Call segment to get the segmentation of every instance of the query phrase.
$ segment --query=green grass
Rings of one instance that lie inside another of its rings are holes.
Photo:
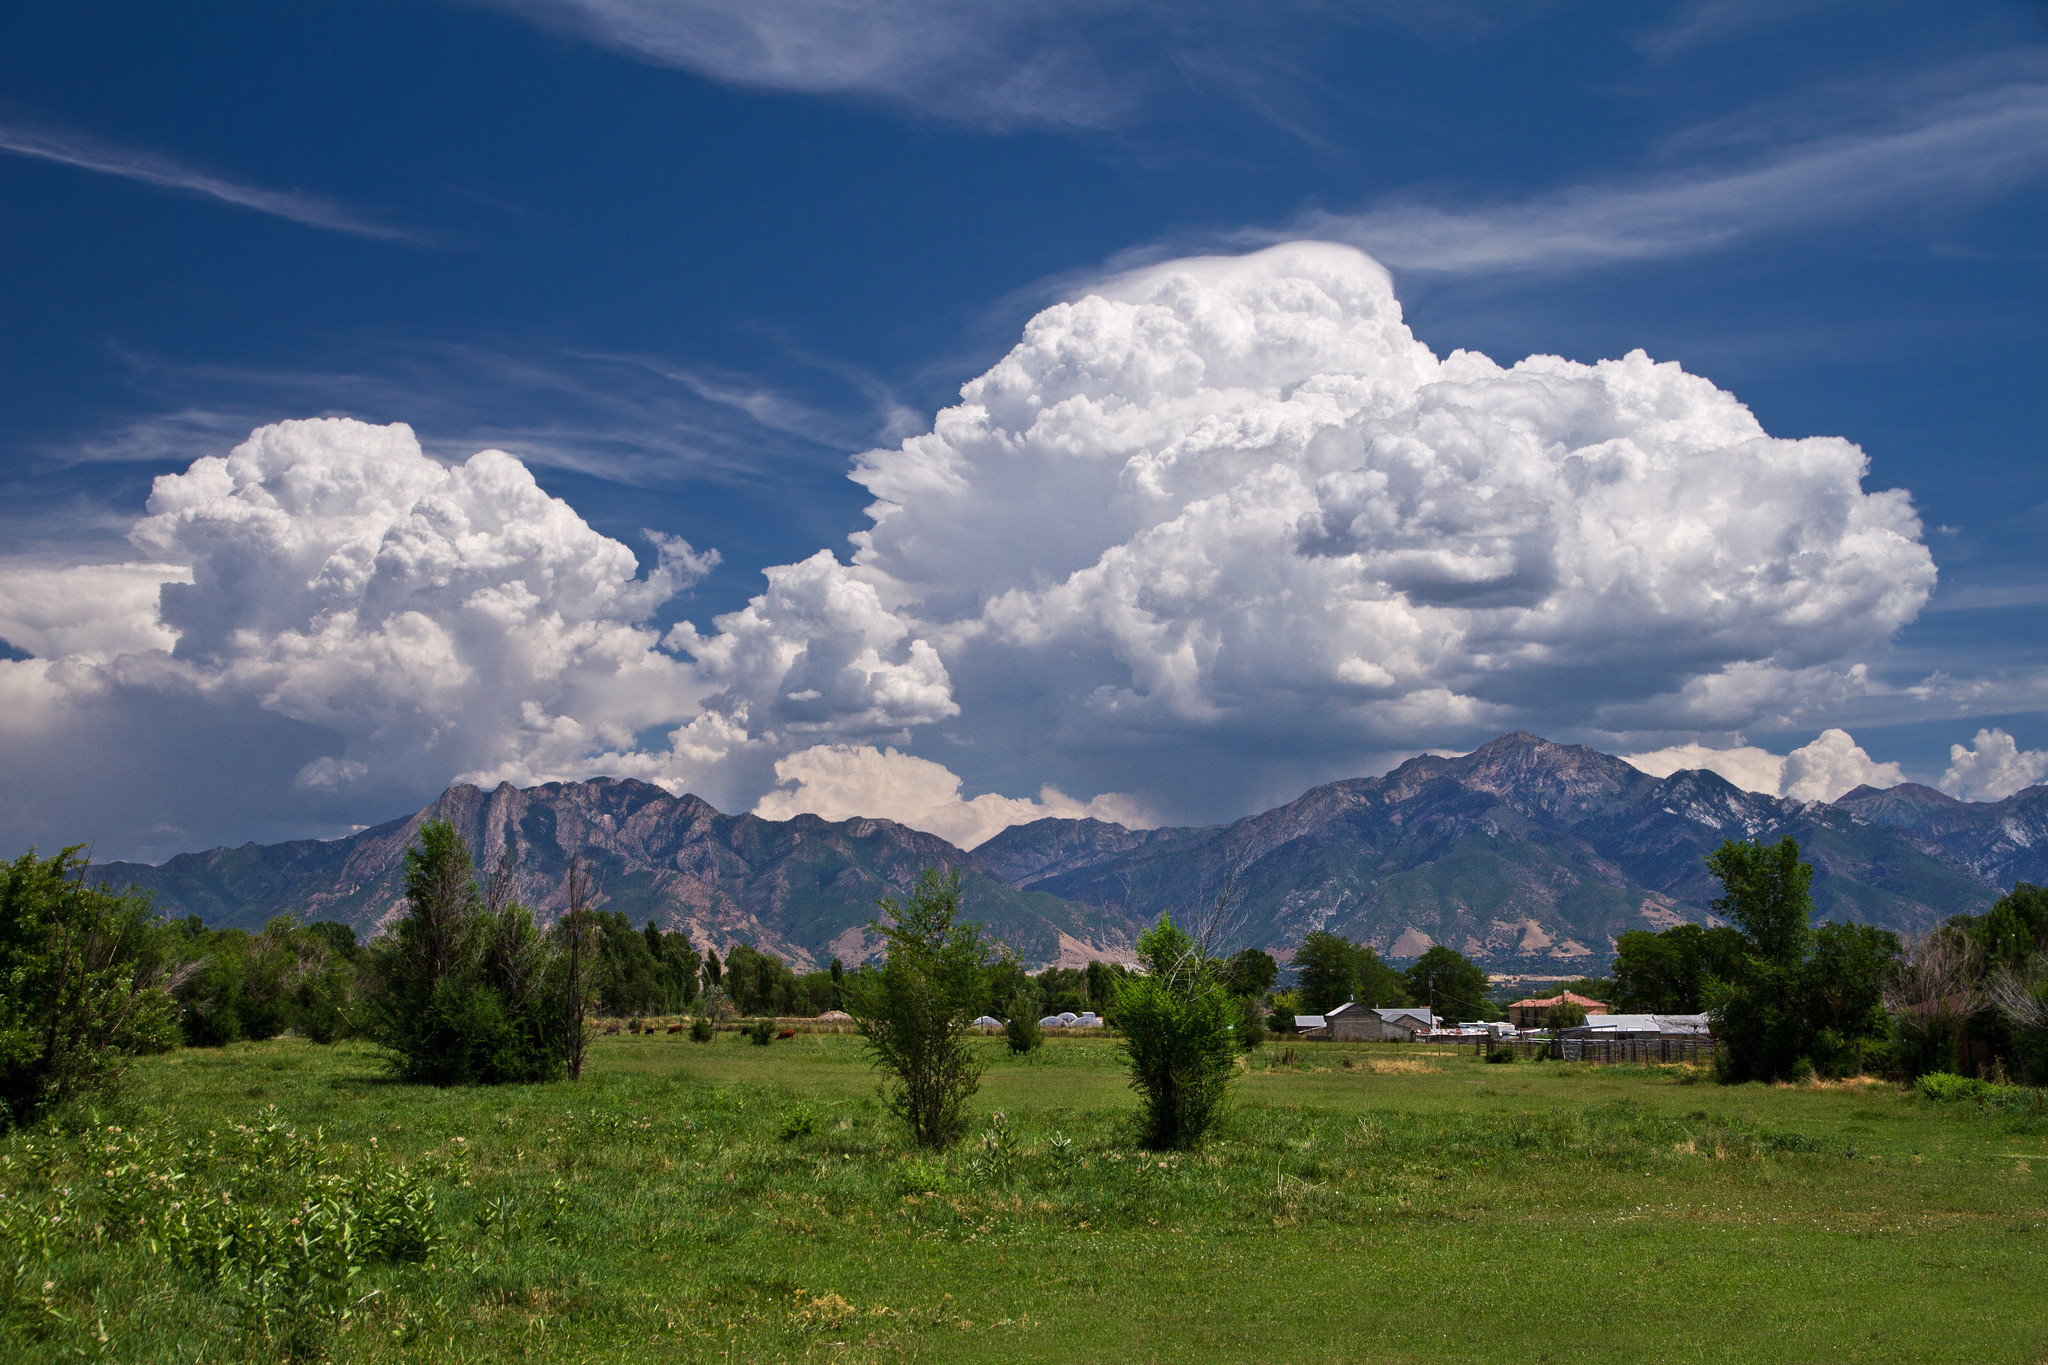
[[[977,1107],[1009,1116],[1011,1145],[992,1153],[978,1136],[940,1159],[906,1150],[851,1036],[806,1035],[761,1049],[727,1033],[705,1046],[667,1035],[600,1039],[582,1084],[444,1092],[389,1083],[367,1049],[283,1041],[151,1058],[137,1068],[132,1103],[86,1132],[17,1134],[4,1145],[0,1359],[166,1362],[323,1355],[341,1361],[1241,1361],[1286,1362],[2039,1361],[2048,1356],[2048,1123],[2036,1112],[1938,1104],[1891,1087],[1721,1087],[1653,1069],[1483,1063],[1390,1045],[1295,1044],[1301,1065],[1278,1066],[1279,1044],[1252,1058],[1225,1134],[1198,1154],[1137,1153],[1119,1134],[1132,1105],[1108,1038],[1055,1038],[1026,1062],[996,1050]],[[291,1241],[292,1217],[352,1219],[351,1277],[317,1282]]]

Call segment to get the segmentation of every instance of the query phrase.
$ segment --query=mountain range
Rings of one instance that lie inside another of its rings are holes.
[[[1718,888],[1702,861],[1724,839],[1796,839],[1814,866],[1817,913],[1917,933],[1952,913],[1980,911],[2015,880],[2048,880],[2048,788],[2035,787],[1998,803],[1963,803],[1926,787],[1860,788],[1829,804],[1753,794],[1698,769],[1657,779],[1612,756],[1514,732],[1461,757],[1419,756],[1383,776],[1325,783],[1284,806],[1225,825],[1138,830],[1090,819],[1048,819],[1009,828],[970,852],[890,820],[725,816],[700,799],[630,780],[450,789],[423,811],[342,839],[211,850],[155,865],[108,863],[93,869],[98,882],[149,889],[166,912],[252,928],[281,910],[373,929],[402,905],[402,853],[424,820],[451,819],[486,865],[508,851],[527,897],[547,918],[560,911],[567,858],[582,855],[602,877],[603,905],[725,950],[744,941],[806,968],[869,956],[878,945],[863,929],[879,896],[903,893],[927,864],[961,870],[968,911],[1033,965],[1128,957],[1134,936],[1163,911],[1197,912],[1229,888],[1230,938],[1286,957],[1307,931],[1325,928],[1403,958],[1444,942],[1499,970],[1598,969],[1619,933],[1707,919]]]
[[[481,868],[509,854],[521,897],[549,922],[565,909],[568,858],[580,855],[593,871],[599,908],[625,914],[636,926],[650,919],[724,953],[739,941],[776,954],[802,971],[822,967],[832,956],[859,962],[880,945],[861,928],[875,916],[877,898],[904,894],[926,866],[946,865],[961,871],[966,910],[1029,961],[1073,963],[1127,956],[1137,926],[1123,916],[1006,883],[972,853],[893,821],[861,818],[831,823],[809,814],[782,821],[723,814],[693,795],[676,796],[644,781],[604,779],[526,788],[457,785],[421,811],[341,839],[224,848],[176,857],[160,865],[105,863],[92,870],[100,884],[147,889],[165,913],[254,930],[278,912],[346,922],[368,935],[403,906],[403,854],[423,822],[447,819],[463,835]]]

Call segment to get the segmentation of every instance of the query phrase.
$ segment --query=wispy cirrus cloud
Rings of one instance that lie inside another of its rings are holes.
[[[565,351],[528,355],[472,344],[380,337],[376,366],[358,369],[285,369],[176,362],[145,353],[117,352],[132,385],[155,405],[88,434],[24,450],[43,471],[88,465],[181,464],[237,445],[251,430],[291,412],[413,422],[434,455],[458,460],[480,448],[501,447],[533,464],[649,490],[696,484],[759,488],[803,472],[835,479],[848,450],[908,433],[904,409],[884,383],[852,367],[796,358],[799,368],[822,371],[817,393],[803,396],[754,374],[659,356]]]
[[[1177,88],[1222,93],[1293,133],[1301,134],[1290,98],[1309,77],[1307,57],[1338,27],[1361,24],[1465,40],[1507,28],[1540,6],[1532,0],[1288,0],[1248,7],[1215,0],[1044,0],[1031,4],[991,4],[981,0],[477,0],[547,26],[572,32],[647,63],[692,71],[729,86],[853,99],[901,112],[998,132],[1024,128],[1082,131],[1126,126]]]
[[[384,241],[418,244],[424,240],[419,233],[373,221],[325,197],[298,191],[271,190],[230,181],[155,153],[117,146],[75,131],[12,123],[0,124],[0,151],[109,175],[160,188],[191,193],[314,228]]]
[[[1247,245],[1313,235],[1358,245],[1387,264],[1415,271],[1469,273],[1578,267],[1616,261],[1669,258],[1719,249],[1749,238],[1924,205],[1950,205],[2003,192],[2048,170],[2048,82],[2016,81],[1906,114],[1886,128],[1782,143],[1742,163],[1569,188],[1515,202],[1460,208],[1397,199],[1357,213],[1313,212],[1282,228],[1237,234]]]

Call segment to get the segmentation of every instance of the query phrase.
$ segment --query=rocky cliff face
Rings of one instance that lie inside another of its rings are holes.
[[[449,819],[464,835],[482,866],[509,849],[525,899],[550,920],[564,908],[566,869],[572,854],[587,859],[600,883],[600,907],[687,931],[699,947],[749,943],[808,971],[837,955],[851,964],[871,954],[877,943],[862,932],[879,896],[903,894],[926,866],[949,865],[965,874],[967,911],[1034,964],[1126,956],[1135,925],[1124,916],[1011,886],[977,857],[938,838],[883,819],[828,822],[810,815],[780,822],[722,814],[695,796],[675,797],[645,782],[602,780],[528,788],[455,786],[421,812],[341,840],[225,849],[178,857],[158,867],[115,863],[94,870],[101,883],[149,888],[168,915],[200,914],[211,923],[252,927],[287,909],[310,919],[340,919],[369,932],[402,904],[402,855],[425,820]]]
[[[1460,758],[1419,757],[1383,777],[1329,783],[1275,809],[1225,826],[1138,831],[1095,820],[1044,820],[1005,831],[971,853],[891,821],[737,818],[642,782],[606,780],[525,789],[453,787],[424,811],[342,840],[210,850],[153,867],[114,863],[95,870],[99,881],[151,888],[166,912],[252,927],[283,909],[371,928],[400,905],[402,853],[425,819],[453,820],[485,864],[509,848],[529,899],[549,917],[560,911],[568,856],[583,855],[603,879],[604,906],[688,932],[699,945],[753,944],[807,968],[836,956],[856,962],[876,947],[861,931],[879,896],[901,894],[927,864],[959,867],[967,879],[969,911],[1034,965],[1126,956],[1137,930],[1163,911],[1204,907],[1232,882],[1236,941],[1288,953],[1309,930],[1327,928],[1405,958],[1443,942],[1501,969],[1578,969],[1603,963],[1620,932],[1707,918],[1719,890],[1702,861],[1723,840],[1795,838],[1816,867],[1815,898],[1821,914],[1915,932],[1954,912],[1980,910],[2014,880],[2048,881],[2048,787],[1995,803],[1961,803],[1925,787],[1861,788],[1832,805],[1757,796],[1701,770],[1656,779],[1609,755],[1516,732]]]
[[[1956,911],[1981,909],[1997,894],[1982,878],[1844,807],[1783,800],[1741,791],[1714,774],[1696,771],[1654,779],[1617,758],[1516,732],[1461,758],[1419,757],[1384,777],[1329,783],[1278,809],[1224,827],[1151,831],[1144,839],[1100,822],[1048,820],[1007,830],[976,850],[993,871],[1018,885],[1124,910],[1135,919],[1209,903],[1234,873],[1242,940],[1285,950],[1312,929],[1329,929],[1406,957],[1442,942],[1498,967],[1603,960],[1619,932],[1706,919],[1718,889],[1702,861],[1722,840],[1796,838],[1816,868],[1815,900],[1822,913],[1915,932]]]
[[[1891,828],[1915,846],[2002,888],[2017,882],[2048,883],[2048,787],[2034,786],[1998,802],[1966,803],[1916,783],[1883,790],[1860,786],[1835,804],[1876,824]]]

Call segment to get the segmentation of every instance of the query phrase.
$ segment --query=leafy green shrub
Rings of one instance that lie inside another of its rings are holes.
[[[1138,1131],[1142,1145],[1157,1149],[1185,1149],[1197,1145],[1222,1114],[1235,1066],[1234,1024],[1239,1015],[1235,1001],[1226,991],[1216,964],[1204,954],[1199,944],[1165,916],[1139,939],[1136,949],[1145,971],[1121,982],[1110,1020],[1123,1032],[1133,1088],[1139,1092]]]
[[[809,1105],[799,1104],[785,1112],[779,1136],[781,1141],[788,1142],[814,1135],[818,1127],[818,1117]]]
[[[1984,1098],[1993,1088],[1988,1082],[1944,1072],[1930,1072],[1920,1077],[1918,1084],[1919,1092],[1928,1099],[1938,1102],[1976,1101]]]
[[[1008,1007],[1008,1018],[1004,1026],[1004,1033],[1010,1050],[1013,1054],[1026,1055],[1041,1046],[1044,1040],[1043,1030],[1030,1001],[1021,996],[1013,997]]]
[[[1003,1113],[997,1112],[990,1115],[990,1127],[980,1135],[979,1152],[970,1162],[970,1173],[980,1184],[1007,1185],[1014,1180],[1018,1172],[1021,1155],[1009,1122]]]
[[[703,1016],[699,1016],[691,1022],[688,1035],[691,1042],[698,1043],[708,1043],[712,1041],[714,1036],[714,1028],[709,1019]]]
[[[32,849],[0,871],[0,1124],[26,1123],[68,1100],[105,1097],[114,1091],[134,1054],[171,1047],[176,1037],[169,997],[159,986],[164,944],[161,923],[145,895],[116,895],[82,883],[85,861],[75,846],[49,859],[38,859]]]
[[[896,1182],[901,1193],[908,1196],[919,1196],[953,1191],[958,1183],[945,1166],[943,1158],[931,1157],[901,1162],[896,1169]]]
[[[1252,999],[1240,997],[1239,1016],[1236,1026],[1236,1037],[1238,1046],[1248,1053],[1262,1045],[1269,1039],[1265,1019]]]
[[[527,908],[511,900],[509,870],[502,864],[491,882],[488,904],[478,886],[468,847],[449,822],[431,821],[421,825],[418,842],[404,853],[408,914],[380,939],[370,958],[376,986],[365,1006],[366,1031],[391,1054],[393,1067],[403,1079],[439,1085],[548,1081],[577,1070],[581,1023],[568,1009],[569,989],[548,988],[558,962]],[[574,907],[565,920],[579,926],[584,922]]]
[[[886,1100],[891,1112],[905,1122],[918,1145],[939,1150],[956,1140],[966,1130],[965,1104],[977,1088],[986,1063],[967,1037],[973,1020],[986,1005],[997,965],[976,924],[960,921],[961,876],[927,867],[910,895],[900,903],[886,897],[877,903],[884,914],[866,927],[888,945],[885,961],[847,978],[847,1007],[857,1023],[874,1065],[897,1079]]]
[[[524,1016],[509,1015],[498,992],[483,984],[443,981],[408,1038],[415,1050],[406,1060],[404,1070],[407,1079],[438,1085],[521,1083],[558,1079],[563,1069],[546,1015],[537,1010]]]
[[[774,1041],[776,1030],[774,1020],[764,1018],[755,1021],[745,1032],[750,1043],[757,1046],[767,1046]]]
[[[1485,1057],[1485,1061],[1490,1064],[1512,1064],[1517,1060],[1516,1051],[1512,1046],[1502,1045],[1495,1045],[1489,1049]]]

